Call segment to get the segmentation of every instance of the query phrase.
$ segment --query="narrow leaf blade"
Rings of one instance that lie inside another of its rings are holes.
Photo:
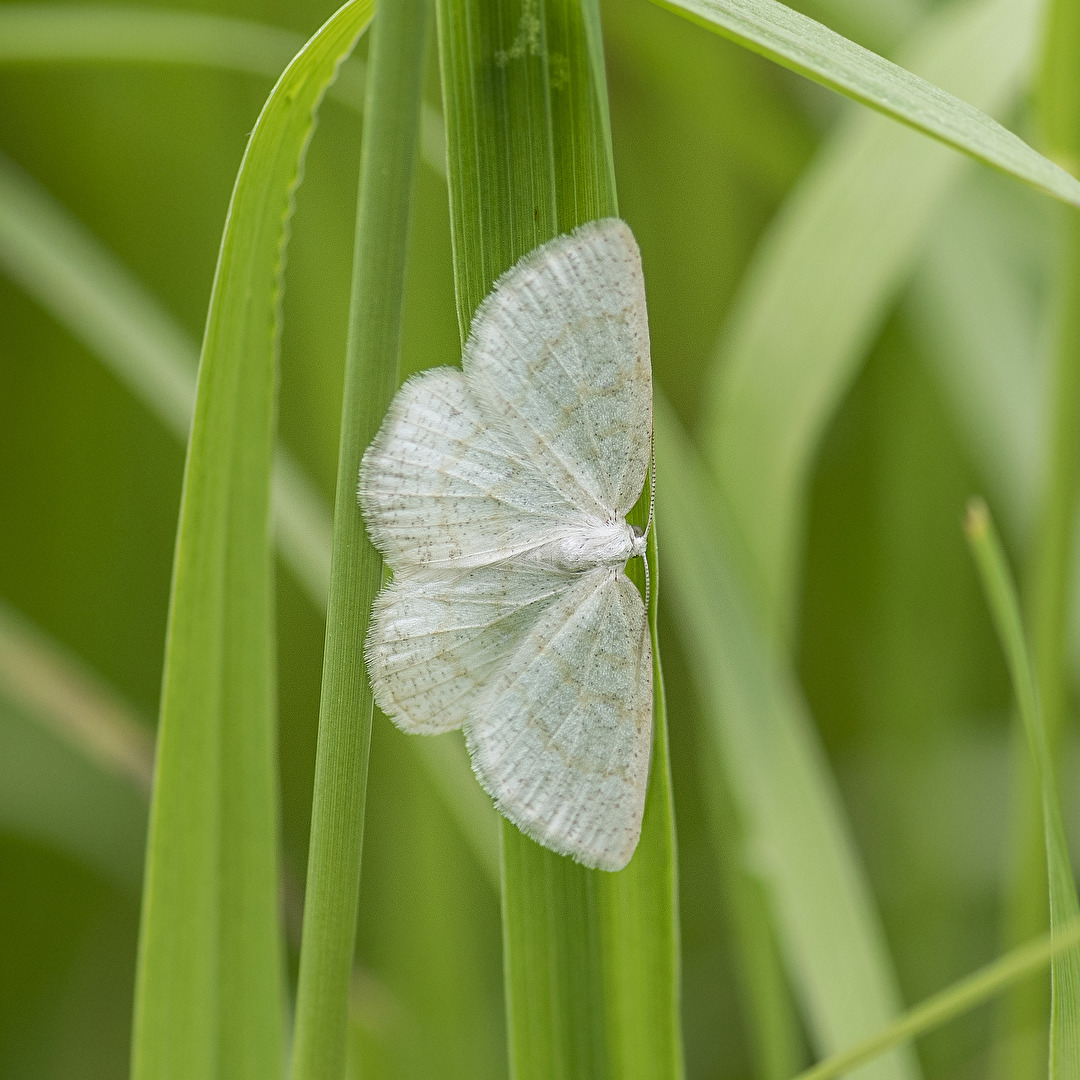
[[[1080,182],[978,109],[775,0],[655,0],[661,5],[835,91],[885,114],[1010,175],[1027,182],[1064,202],[1080,207]]]
[[[276,743],[274,717],[273,626],[269,524],[278,300],[286,223],[318,102],[372,12],[369,0],[355,0],[330,21],[289,66],[261,112],[235,184],[210,303],[185,473],[175,560],[137,971],[132,1073],[138,1079],[279,1076],[282,1068],[283,962],[277,916]]]
[[[1014,582],[987,506],[982,500],[973,500],[969,507],[965,527],[1008,666],[1024,729],[1035,765],[1042,804],[1044,836],[1048,874],[1051,936],[1080,916],[1080,909],[1057,792],[1054,767]],[[1051,965],[1050,1080],[1076,1080],[1080,1075],[1080,949],[1075,948],[1055,956]]]
[[[504,954],[512,1074],[520,1080],[560,1077],[681,1077],[682,1057],[678,1023],[678,969],[674,837],[664,709],[655,616],[656,576],[654,569],[650,619],[655,669],[654,743],[652,769],[641,840],[628,868],[616,874],[588,870],[535,845],[507,824],[503,824]],[[441,0],[437,5],[459,324],[463,340],[473,312],[499,274],[536,245],[589,219],[617,213],[598,12],[592,0],[549,0],[544,4]],[[645,524],[647,495],[633,519]],[[655,567],[655,542],[650,542],[650,566]]]
[[[345,1074],[350,980],[355,944],[373,702],[362,652],[372,605],[383,578],[381,558],[366,536],[355,493],[362,454],[376,433],[397,386],[408,231],[420,119],[425,38],[430,12],[428,0],[397,0],[381,10],[373,31],[356,221],[353,271],[334,515],[334,532],[324,652],[318,739],[291,1077],[295,1080],[336,1080]]]
[[[759,605],[779,641],[788,639],[797,598],[806,483],[822,436],[856,374],[900,289],[914,270],[935,213],[963,174],[964,160],[864,111],[851,113],[829,137],[770,225],[740,290],[716,355],[706,421],[706,451],[751,557]],[[910,63],[995,112],[1009,105],[1019,91],[1036,41],[1035,5],[1011,0],[991,0],[927,19],[904,51]]]
[[[658,509],[675,609],[709,725],[712,750],[705,779],[718,768],[726,770],[747,831],[747,859],[763,882],[771,914],[816,1046],[821,1053],[835,1052],[887,1025],[899,1012],[899,997],[882,930],[836,790],[795,679],[757,623],[741,577],[737,549],[704,467],[663,398],[658,398],[655,411]],[[915,1060],[908,1051],[894,1051],[859,1076],[898,1080],[919,1075]]]

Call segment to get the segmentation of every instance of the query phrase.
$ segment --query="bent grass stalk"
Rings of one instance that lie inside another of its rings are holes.
[[[398,383],[406,252],[420,114],[424,44],[430,12],[427,0],[397,0],[380,11],[372,43],[361,166],[334,520],[334,532],[310,843],[291,1076],[295,1080],[337,1080],[345,1070],[349,992],[356,928],[373,701],[362,653],[373,600],[383,580],[382,561],[366,536],[355,494],[361,455],[377,430]]]
[[[1029,655],[1016,592],[1009,568],[985,502],[977,498],[969,504],[965,527],[1009,670],[1020,715],[1033,761],[1041,798],[1047,871],[1049,875],[1049,900],[1051,940],[1067,924],[1080,917],[1080,911],[1056,786],[1054,761],[1051,755],[1035,675]],[[1080,1076],[1080,948],[1056,954],[1051,965],[1050,1080],[1074,1080]]]
[[[269,527],[278,305],[286,226],[318,105],[337,68],[371,18],[371,3],[355,0],[334,16],[290,64],[262,110],[237,177],[214,280],[184,479],[172,590],[137,966],[132,1062],[134,1080],[176,1076],[194,1080],[278,1076],[282,1070],[284,966],[277,916],[277,810],[273,611]]]
[[[758,608],[776,641],[790,643],[796,622],[809,481],[823,436],[867,358],[872,342],[923,252],[932,217],[973,164],[909,130],[853,106],[826,138],[770,223],[743,278],[711,364],[703,446],[750,554]],[[1032,4],[1011,0],[988,0],[957,11],[948,8],[922,21],[900,53],[905,64],[994,114],[1009,106],[1020,93],[1036,42],[1037,14]]]
[[[657,567],[654,529],[648,552],[653,571],[649,620],[654,660],[654,749],[641,841],[627,869],[615,874],[588,870],[535,844],[504,822],[502,827],[504,964],[511,1073],[520,1080],[548,1080],[555,1076],[679,1079],[683,1072],[678,1003],[679,984],[674,839],[665,714],[656,626]],[[552,0],[548,3],[438,0],[437,6],[457,308],[462,342],[474,310],[499,275],[533,247],[590,219],[617,214],[599,14],[594,0]],[[643,526],[649,505],[647,490],[631,518]]]
[[[775,62],[882,113],[1007,174],[1024,181],[1065,202],[1080,207],[1080,181],[979,110],[902,67],[888,61],[775,0],[654,0],[654,2]]]
[[[1050,419],[1046,439],[1046,471],[1042,486],[1039,525],[1027,576],[1033,655],[1051,764],[1057,762],[1063,745],[1069,703],[1068,602],[1077,581],[1074,553],[1080,479],[1080,215],[1066,211],[1068,218],[1062,222],[1062,245],[1056,274],[1057,298],[1049,403]],[[1051,0],[1046,16],[1037,97],[1048,155],[1074,170],[1080,167],[1080,95],[1075,78],[1080,56],[1080,20],[1076,3]],[[1040,792],[1024,748],[1015,740],[1013,841],[1005,906],[1005,940],[1007,945],[1045,926],[1046,912],[1039,885],[1045,865],[1040,826]],[[1036,1045],[1025,1055],[1024,1026],[1045,1016],[1045,991],[1034,985],[1009,997],[1004,1018],[1001,1050],[1008,1073],[1019,1080],[1039,1076],[1042,1066]]]
[[[813,1042],[821,1054],[834,1052],[887,1026],[900,1012],[899,993],[874,902],[840,799],[793,671],[768,639],[751,606],[731,526],[707,470],[663,396],[655,401],[658,507],[678,625],[702,703],[708,752],[699,758],[705,785],[720,768],[727,773],[747,834],[745,858],[752,860],[768,902],[768,910]],[[904,1078],[918,1076],[918,1065],[908,1050],[896,1050],[873,1065],[866,1076]]]
[[[1080,920],[1071,920],[1052,937],[1048,935],[1015,949],[913,1008],[883,1031],[799,1074],[796,1080],[833,1080],[848,1073],[891,1048],[929,1033],[1007,990],[1027,977],[1037,973],[1065,952],[1080,945]]]

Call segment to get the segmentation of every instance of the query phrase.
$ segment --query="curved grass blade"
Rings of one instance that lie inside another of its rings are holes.
[[[887,1050],[932,1031],[1009,989],[1080,943],[1080,920],[1073,920],[1062,927],[1054,937],[1046,936],[1018,947],[911,1009],[886,1029],[800,1074],[794,1080],[835,1080]]]
[[[373,31],[361,164],[334,518],[333,552],[326,628],[313,805],[291,1075],[294,1080],[335,1080],[345,1075],[350,981],[355,942],[373,701],[362,648],[373,602],[384,577],[381,558],[366,536],[355,492],[362,453],[375,435],[398,384],[406,258],[421,103],[425,37],[431,11],[427,0],[397,0],[381,9]]]
[[[705,798],[711,844],[720,872],[720,889],[734,950],[734,970],[757,1080],[790,1080],[806,1062],[805,1038],[769,906],[769,895],[759,874],[747,857],[746,831],[735,803],[729,778],[718,766],[700,769],[706,775]]]
[[[1063,238],[1055,274],[1057,294],[1045,452],[1046,472],[1041,486],[1039,521],[1027,574],[1032,649],[1050,766],[1059,761],[1069,710],[1069,597],[1077,582],[1074,552],[1077,536],[1077,512],[1080,501],[1080,216],[1073,213],[1058,223]],[[1076,76],[1080,53],[1080,13],[1075,3],[1049,0],[1037,97],[1048,155],[1075,168],[1080,162],[1080,96]],[[1013,839],[1006,893],[1004,928],[1006,945],[1024,938],[1045,926],[1045,906],[1040,885],[1044,860],[1039,811],[1039,784],[1018,741],[1015,746]],[[1041,1076],[1042,1062],[1031,1052],[1024,1057],[1022,1030],[1045,1015],[1045,996],[1038,986],[1019,990],[1008,999],[1001,1042],[1010,1076],[1020,1080]]]
[[[265,1077],[282,1074],[283,971],[277,908],[273,623],[269,521],[278,304],[286,225],[318,104],[333,75],[372,15],[369,0],[354,0],[329,21],[288,67],[265,105],[248,145],[231,200],[209,310],[183,488],[171,600],[137,970],[132,1070],[135,1080]]]
[[[974,106],[774,0],[655,0],[658,4],[728,38],[812,80],[849,97],[1074,206],[1080,206],[1080,182]]]
[[[969,506],[964,528],[979,568],[983,587],[1005,656],[1035,769],[1041,797],[1046,863],[1049,876],[1050,939],[1065,925],[1080,917],[1080,909],[1058,797],[1054,760],[1051,755],[1034,670],[1030,661],[1016,593],[1008,565],[985,502],[975,499]],[[1051,966],[1050,1080],[1076,1080],[1080,1075],[1080,947],[1056,955]]]
[[[841,124],[785,204],[760,245],[725,330],[715,364],[713,385],[706,417],[705,448],[752,561],[755,596],[768,626],[781,641],[789,638],[796,602],[806,481],[819,440],[856,373],[871,340],[913,267],[934,213],[962,173],[964,160],[875,116],[856,112]],[[959,12],[948,11],[927,20],[907,55],[912,66],[961,91],[991,111],[1005,107],[1019,92],[1035,41],[1036,6],[1028,0],[990,0]]]
[[[502,832],[504,957],[512,1076],[524,1080],[564,1077],[677,1078],[683,1074],[678,1019],[678,971],[674,838],[664,707],[655,616],[658,573],[653,541],[648,556],[653,573],[650,618],[655,668],[655,730],[652,769],[641,840],[629,867],[615,875],[588,870],[533,843],[504,821]],[[499,274],[536,245],[587,220],[617,212],[598,10],[593,0],[516,0],[508,4],[487,0],[437,0],[458,317],[463,340],[473,312]],[[648,499],[636,508],[634,520],[645,523]]]
[[[804,0],[799,6],[800,11],[819,21],[835,27],[846,36],[877,52],[888,53],[891,47],[925,15],[929,6],[926,0],[869,0]]]
[[[740,579],[737,551],[708,475],[664,399],[658,397],[655,410],[658,507],[674,604],[713,740],[713,757],[728,774],[747,834],[747,858],[763,882],[774,924],[815,1045],[822,1054],[836,1052],[888,1025],[899,1012],[899,997],[884,938],[836,790],[796,681],[758,624]],[[896,1080],[919,1076],[914,1057],[908,1051],[893,1051],[859,1076]]]
[[[267,24],[206,13],[147,9],[14,3],[0,6],[0,65],[17,66],[74,63],[122,63],[196,65],[246,73],[276,79],[304,44],[304,36]],[[363,109],[367,67],[363,60],[349,58],[342,63],[336,81],[328,88],[327,97],[357,110]],[[420,147],[421,158],[437,173],[445,175],[445,151],[441,118],[428,104],[423,105]]]

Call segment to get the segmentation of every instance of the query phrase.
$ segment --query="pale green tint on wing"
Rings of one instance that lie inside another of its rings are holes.
[[[589,223],[536,249],[501,277],[474,316],[463,354],[463,369],[487,421],[513,443],[569,501],[605,519],[628,513],[640,495],[649,461],[651,430],[651,364],[644,284],[639,249],[628,226],[617,218]]]
[[[406,576],[396,579],[377,596],[364,652],[377,705],[404,731],[421,734],[434,734],[460,727],[475,709],[484,685],[520,646],[543,613],[575,584],[575,576],[526,566],[500,564],[462,571],[448,570],[420,579]]]
[[[611,871],[623,869],[638,844],[649,772],[653,709],[652,656],[641,596],[618,567],[601,567],[578,576],[550,605],[486,689],[465,729],[474,769],[501,812],[533,839],[588,866]]]
[[[588,516],[554,487],[548,474],[489,423],[459,369],[442,367],[414,377],[399,390],[378,433],[364,455],[360,471],[359,496],[368,533],[397,575],[435,569],[460,570],[511,558],[563,535],[568,527],[589,525]]]

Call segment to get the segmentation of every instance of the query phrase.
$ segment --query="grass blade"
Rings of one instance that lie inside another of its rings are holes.
[[[345,1072],[350,975],[355,938],[373,700],[363,659],[363,643],[373,600],[382,582],[382,561],[365,535],[355,492],[362,453],[375,434],[398,383],[405,262],[420,112],[425,33],[431,10],[425,0],[401,0],[382,9],[377,21],[372,44],[362,156],[335,506],[333,553],[324,656],[311,834],[291,1076],[296,1080],[334,1080]]]
[[[1060,224],[1063,240],[1056,273],[1057,294],[1048,424],[1045,450],[1046,474],[1042,485],[1039,521],[1029,571],[1031,636],[1049,763],[1058,761],[1069,707],[1068,648],[1068,599],[1076,580],[1074,558],[1077,510],[1080,492],[1080,216],[1072,213]],[[1076,84],[1077,63],[1080,58],[1080,18],[1075,4],[1052,0],[1048,9],[1038,97],[1048,153],[1058,161],[1080,163],[1080,96]],[[1039,810],[1039,784],[1021,747],[1017,746],[1014,766],[1015,816],[1005,911],[1005,944],[1023,939],[1045,926],[1045,905],[1040,884],[1044,865]],[[1008,1002],[1002,1049],[1009,1055],[1009,1075],[1021,1079],[1040,1076],[1042,1064],[1032,1051],[1024,1061],[1023,1042],[1016,1038],[1031,1021],[1045,1017],[1045,996],[1040,986],[1012,994]]]
[[[1068,203],[1080,207],[1080,182],[978,109],[902,67],[888,61],[775,0],[655,0],[661,5],[829,88],[847,96]]]
[[[181,326],[137,283],[123,265],[39,185],[6,157],[0,154],[0,268],[105,363],[113,373],[177,438],[187,442],[194,406],[198,347]]]
[[[965,527],[1006,659],[1041,793],[1046,863],[1049,876],[1050,918],[1051,936],[1080,915],[1080,910],[1057,793],[1054,762],[1051,756],[1034,670],[1030,661],[1016,593],[1005,556],[985,503],[975,499],[969,506]],[[1080,947],[1055,956],[1051,966],[1050,1080],[1074,1080],[1080,1076]]]
[[[679,1033],[674,841],[663,695],[655,625],[656,567],[654,543],[649,544],[653,581],[650,623],[656,669],[655,731],[652,770],[640,846],[627,869],[615,875],[589,870],[536,845],[503,822],[504,954],[512,1074],[520,1079],[566,1077],[680,1077],[683,1071]],[[472,313],[498,275],[534,246],[590,218],[617,213],[598,13],[592,1],[550,0],[546,3],[439,0],[437,5],[459,326],[464,339]],[[644,522],[648,506],[639,503],[634,520]]]
[[[899,1012],[898,994],[882,932],[832,780],[795,681],[756,622],[737,573],[730,528],[722,518],[706,471],[663,399],[658,399],[656,413],[658,515],[663,531],[673,597],[688,656],[698,677],[698,692],[709,720],[714,755],[728,774],[747,832],[747,857],[763,881],[776,929],[816,1047],[823,1053],[835,1052],[887,1026]],[[872,1065],[864,1077],[907,1078],[919,1075],[912,1055],[896,1051]]]
[[[870,342],[913,267],[933,215],[962,172],[963,160],[873,115],[854,113],[833,134],[784,206],[759,247],[725,331],[717,357],[705,444],[726,500],[751,555],[760,608],[781,641],[789,636],[796,602],[805,484],[822,434],[857,371]],[[1014,0],[992,0],[927,20],[906,55],[910,63],[993,111],[1005,107],[1018,94],[1035,40],[1035,5]]]
[[[799,5],[799,11],[836,28],[847,36],[876,51],[886,53],[926,12],[929,5],[923,0],[900,0],[896,2],[858,2],[854,0],[809,0]]]
[[[0,829],[6,837],[20,837],[79,862],[113,886],[129,905],[139,900],[147,813],[146,800],[128,780],[79,752],[41,720],[40,714],[15,698],[0,683]]]
[[[277,335],[276,316],[286,224],[318,103],[341,61],[370,17],[371,4],[357,1],[344,7],[292,62],[271,94],[253,132],[234,189],[212,292],[184,479],[173,580],[137,970],[132,1072],[136,1080],[265,1077],[281,1073],[283,962],[277,915],[276,804],[272,607],[269,514]]]
[[[888,1049],[932,1031],[1003,992],[1040,969],[1080,943],[1080,921],[1074,920],[1064,925],[1053,938],[1046,936],[1019,947],[914,1007],[882,1032],[800,1074],[795,1080],[833,1080],[844,1075]]]

